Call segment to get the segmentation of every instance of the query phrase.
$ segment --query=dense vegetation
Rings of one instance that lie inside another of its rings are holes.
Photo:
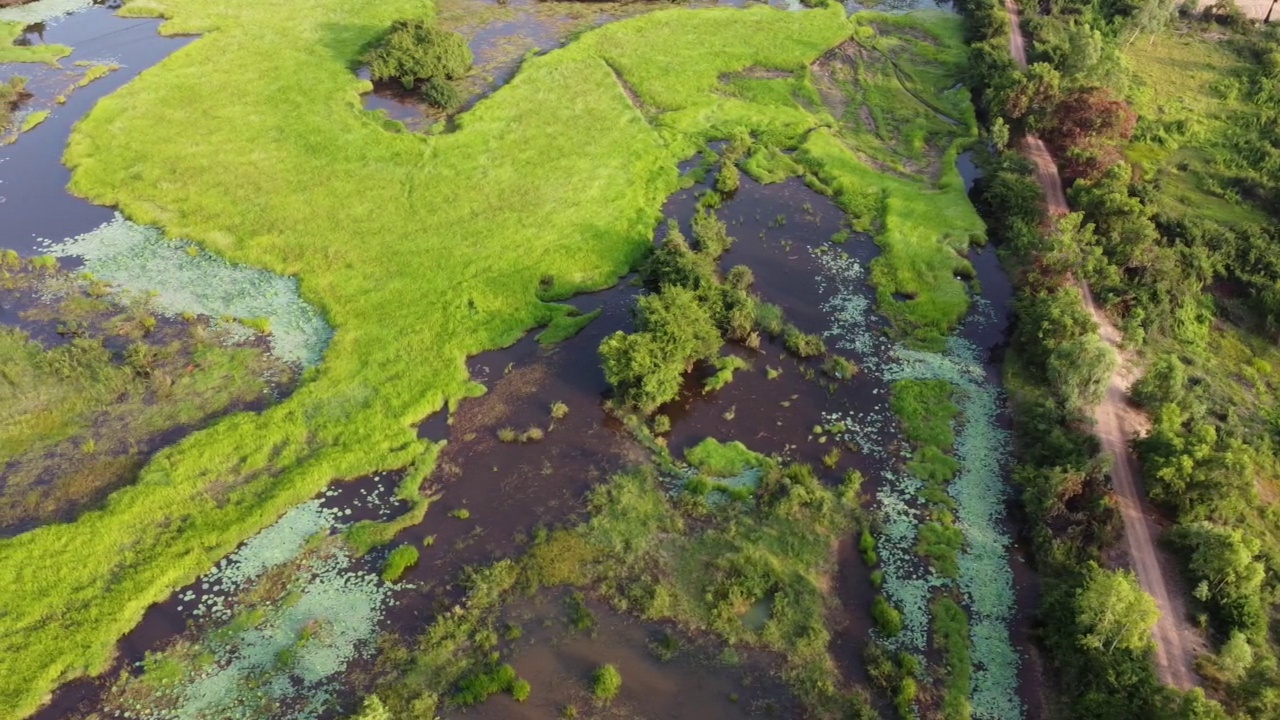
[[[1148,366],[1133,396],[1153,413],[1154,429],[1137,444],[1149,493],[1179,522],[1168,538],[1183,560],[1205,623],[1221,651],[1200,664],[1211,694],[1248,718],[1274,715],[1275,657],[1268,626],[1278,564],[1261,547],[1275,547],[1275,510],[1257,502],[1274,475],[1271,349],[1254,331],[1272,335],[1274,224],[1259,213],[1277,176],[1270,159],[1275,129],[1269,57],[1277,33],[1240,24],[1228,40],[1206,49],[1213,68],[1230,68],[1230,77],[1204,83],[1204,70],[1187,75],[1179,63],[1154,72],[1149,49],[1175,43],[1214,43],[1156,34],[1175,20],[1192,39],[1207,30],[1193,18],[1177,19],[1168,3],[1057,2],[1030,10],[1035,64],[1022,73],[1008,60],[1007,19],[1000,3],[976,1],[965,4],[975,45],[975,74],[995,145],[1005,146],[1009,130],[1042,132],[1063,164],[1075,213],[1044,231],[1038,191],[1025,162],[1007,151],[994,158],[982,191],[983,204],[1018,275],[1017,329],[1007,375],[1018,423],[1024,502],[1046,588],[1041,612],[1043,641],[1062,676],[1062,701],[1075,717],[1221,717],[1223,712],[1196,691],[1180,697],[1156,685],[1145,634],[1099,642],[1098,607],[1125,613],[1132,626],[1149,626],[1154,619],[1125,584],[1095,567],[1115,538],[1117,519],[1085,417],[1111,367],[1072,281],[1084,278],[1122,327],[1127,348]],[[1251,106],[1242,114],[1222,115],[1202,99],[1216,93]],[[1134,173],[1125,157],[1139,158],[1142,172]],[[1222,62],[1223,52],[1239,53],[1231,64]]]

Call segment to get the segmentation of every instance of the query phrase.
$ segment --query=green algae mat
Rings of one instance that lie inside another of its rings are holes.
[[[126,14],[167,16],[162,32],[204,35],[99,104],[76,129],[66,154],[74,192],[237,262],[298,278],[305,298],[323,311],[336,332],[324,358],[292,397],[264,413],[235,415],[158,453],[131,486],[71,523],[44,527],[0,542],[0,658],[0,718],[25,717],[63,680],[107,668],[115,642],[138,622],[146,608],[194,579],[242,541],[334,481],[406,466],[431,448],[416,436],[417,421],[481,389],[468,378],[465,357],[508,344],[563,312],[549,300],[613,284],[646,252],[664,200],[680,183],[675,166],[707,142],[746,128],[761,142],[791,150],[838,199],[874,188],[881,200],[873,226],[892,261],[880,272],[882,299],[907,331],[958,322],[967,305],[956,252],[982,227],[951,167],[941,169],[946,182],[881,174],[842,139],[830,111],[785,93],[733,94],[724,91],[726,75],[754,68],[794,72],[791,83],[808,84],[808,66],[855,31],[839,7],[790,13],[767,9],[665,10],[594,30],[565,48],[529,59],[510,83],[459,118],[452,133],[408,134],[361,108],[355,58],[393,19],[431,14],[430,3],[395,0],[370,5],[334,0],[206,3],[195,0],[139,0],[126,6]],[[912,302],[893,300],[896,286],[911,290]],[[911,321],[916,302],[928,317]]]

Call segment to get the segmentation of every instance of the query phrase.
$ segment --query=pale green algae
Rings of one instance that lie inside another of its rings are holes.
[[[972,717],[993,720],[1014,720],[1024,715],[1017,689],[1019,658],[1008,629],[1016,606],[1003,515],[1008,489],[1003,475],[1010,446],[1008,434],[996,423],[1002,404],[1001,390],[988,380],[978,348],[956,336],[949,338],[943,353],[918,351],[893,344],[872,325],[873,306],[862,265],[842,251],[826,248],[813,252],[822,270],[817,282],[827,297],[822,307],[832,325],[825,334],[833,345],[856,355],[863,370],[889,384],[902,380],[945,380],[953,386],[960,411],[954,453],[961,467],[947,489],[956,504],[956,522],[966,541],[959,558],[960,573],[957,583],[969,616],[973,677],[971,691]],[[876,548],[885,573],[884,594],[903,614],[904,630],[889,642],[899,649],[922,653],[928,648],[930,603],[934,590],[949,586],[950,581],[937,575],[914,551],[922,521],[921,480],[897,469],[908,458],[888,452],[896,423],[883,388],[875,390],[880,397],[871,410],[824,416],[827,427],[842,427],[844,439],[857,443],[863,452],[886,463],[876,503],[884,525]],[[995,319],[991,306],[980,299],[973,304],[967,323],[983,324]]]
[[[280,276],[264,270],[233,264],[188,242],[166,239],[160,230],[130,222],[118,214],[115,218],[90,232],[61,242],[44,244],[47,252],[56,256],[81,258],[86,272],[124,289],[149,293],[157,310],[172,317],[188,313],[248,321],[268,320],[271,353],[285,361],[306,368],[319,364],[333,331],[317,310],[301,298],[297,279]]]
[[[342,673],[355,658],[366,657],[375,649],[380,620],[392,602],[392,589],[371,572],[357,568],[351,555],[339,542],[323,548],[317,557],[300,564],[286,600],[261,607],[236,607],[235,597],[252,588],[272,570],[298,560],[316,536],[341,530],[350,511],[327,508],[318,501],[309,501],[290,510],[280,520],[243,544],[202,579],[198,594],[190,589],[178,597],[183,603],[196,603],[191,612],[197,620],[213,622],[213,629],[201,639],[204,661],[188,661],[180,680],[165,682],[150,700],[128,702],[120,711],[133,720],[197,720],[214,717],[260,717],[285,715],[303,720],[319,717],[337,701]],[[260,613],[254,620],[243,621],[245,611]]]

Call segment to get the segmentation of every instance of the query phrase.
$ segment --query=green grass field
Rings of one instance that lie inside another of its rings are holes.
[[[1162,210],[1177,216],[1189,214],[1225,224],[1267,223],[1267,215],[1260,209],[1245,202],[1234,202],[1223,196],[1224,170],[1219,163],[1233,153],[1223,137],[1242,109],[1243,100],[1236,98],[1243,63],[1222,41],[1209,39],[1194,28],[1183,34],[1163,33],[1131,44],[1124,55],[1136,81],[1131,100],[1141,120],[1134,141],[1125,154],[1144,175],[1159,178],[1164,184],[1157,203]]]
[[[968,298],[952,271],[965,262],[952,252],[982,227],[957,180],[936,191],[874,172],[828,132],[806,133],[832,120],[824,113],[723,95],[721,77],[752,67],[800,71],[852,31],[840,8],[789,14],[768,9],[659,12],[589,32],[569,47],[527,60],[515,80],[458,119],[456,131],[429,137],[401,133],[361,109],[354,57],[393,19],[430,13],[431,5],[407,0],[369,5],[317,0],[300,12],[297,0],[208,4],[194,0],[136,0],[126,12],[170,17],[163,32],[205,34],[104,101],[78,126],[66,154],[74,192],[200,244],[231,260],[299,277],[305,298],[323,310],[336,332],[323,363],[288,401],[262,413],[234,416],[159,453],[132,486],[72,524],[49,526],[0,543],[0,582],[7,590],[0,622],[0,718],[25,716],[57,682],[106,668],[115,641],[136,624],[147,606],[192,580],[242,540],[333,481],[404,466],[429,449],[413,430],[421,418],[475,391],[464,364],[466,356],[506,345],[559,314],[545,299],[611,285],[646,252],[665,197],[677,188],[676,164],[710,140],[744,127],[772,145],[804,146],[803,155],[836,195],[860,186],[884,189],[881,241],[887,253],[875,272],[886,304],[899,290],[916,296],[891,308],[908,330],[941,331],[962,317]],[[646,118],[633,106],[620,79],[652,115]]]

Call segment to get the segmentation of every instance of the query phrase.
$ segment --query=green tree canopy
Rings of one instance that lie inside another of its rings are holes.
[[[465,38],[460,34],[442,29],[425,20],[413,19],[396,21],[382,40],[364,55],[364,59],[374,80],[399,80],[406,89],[413,89],[417,83],[432,80],[453,81],[468,73],[473,61],[473,56]]]
[[[1130,571],[1108,571],[1094,565],[1090,570],[1088,579],[1076,597],[1077,621],[1082,630],[1079,643],[1086,648],[1108,655],[1116,651],[1144,652],[1152,645],[1151,632],[1159,616],[1159,611],[1153,598],[1141,589],[1135,575]]]

